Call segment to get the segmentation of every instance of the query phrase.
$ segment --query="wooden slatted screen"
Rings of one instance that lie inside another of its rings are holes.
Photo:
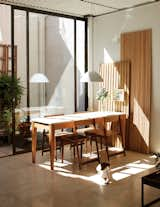
[[[125,112],[128,116],[129,114],[129,96],[130,76],[130,62],[128,61],[122,61],[113,63],[105,64],[101,64],[100,67],[99,72],[103,79],[103,82],[99,84],[99,88],[105,88],[109,93],[108,97],[103,102],[99,102],[98,108],[99,110],[112,111],[118,111]],[[113,98],[113,93],[115,89],[123,89],[124,91],[124,101],[114,101]]]
[[[152,63],[151,59],[152,55],[152,48],[151,50],[152,42],[152,32],[149,28],[149,30],[125,33],[121,35],[121,60],[130,60],[131,64],[131,85],[130,108],[130,116],[129,139],[129,149],[134,150],[139,152],[148,153],[149,151],[150,122],[151,88],[151,73]]]
[[[101,64],[100,67],[99,72],[100,74],[103,78],[103,82],[99,84],[99,89],[104,88],[109,92],[108,97],[102,102],[99,101],[98,108],[101,111],[105,110],[106,111],[116,111],[125,112],[127,115],[127,121],[129,117],[129,112],[130,92],[130,62],[128,61],[120,61],[118,62],[106,64]],[[113,93],[115,89],[123,89],[124,93],[124,101],[118,101],[113,100]],[[116,138],[109,141],[113,146],[120,146],[121,144],[118,138]],[[126,149],[128,145],[127,135],[125,141],[126,143]],[[127,122],[127,129],[128,129],[128,120]],[[128,130],[127,130],[126,135],[128,134]]]
[[[1,44],[0,45],[0,74],[10,74],[10,76],[12,71],[11,68],[11,45]],[[14,63],[15,75],[17,72],[17,46],[14,46]]]

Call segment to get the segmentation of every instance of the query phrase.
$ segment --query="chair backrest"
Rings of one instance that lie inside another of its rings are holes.
[[[120,121],[119,116],[115,115],[112,116],[99,118],[96,118],[95,121],[95,125],[96,129],[100,129],[104,131],[106,134],[108,130],[109,131],[111,131],[109,132],[113,131],[113,133],[119,133],[120,129]]]
[[[95,121],[95,125],[96,129],[106,130],[105,129],[105,118],[103,117],[99,118],[96,118]]]
[[[120,125],[120,120],[119,116],[115,115],[109,117],[105,117],[104,121],[105,123],[105,127],[106,131],[109,131],[113,133],[111,134],[119,134],[121,130]]]
[[[71,122],[70,120],[69,122],[59,123],[57,123],[54,127],[55,130],[60,129],[66,130],[65,129],[68,131],[69,130],[75,133],[76,133],[76,130],[74,121]]]
[[[95,124],[95,123],[94,119],[89,119],[87,120],[81,120],[73,122],[75,123],[75,125],[76,129],[84,127],[86,128],[87,127],[96,125]]]
[[[115,115],[107,117],[104,117],[105,121],[105,123],[109,122],[113,122],[111,123],[115,122],[119,122],[119,116]]]

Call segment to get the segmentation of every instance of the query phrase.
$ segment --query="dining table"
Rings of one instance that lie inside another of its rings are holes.
[[[42,117],[34,118],[31,120],[32,124],[32,162],[35,163],[36,161],[37,138],[37,130],[41,129],[46,130],[49,132],[49,136],[50,154],[50,164],[51,170],[54,170],[54,162],[56,146],[56,140],[55,131],[58,129],[62,129],[64,125],[68,122],[74,122],[74,123],[78,122],[82,124],[83,125],[87,121],[88,124],[90,120],[95,120],[99,118],[103,118],[103,117],[107,118],[111,121],[113,117],[117,116],[119,117],[123,143],[125,144],[126,128],[126,114],[122,112],[111,112],[107,111],[103,112],[101,111],[98,111],[94,112],[86,112],[76,113],[64,115],[56,116]]]

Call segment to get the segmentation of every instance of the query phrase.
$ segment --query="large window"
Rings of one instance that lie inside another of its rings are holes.
[[[1,95],[0,104],[0,157],[8,156],[8,155],[12,154],[11,135],[10,125],[12,124],[12,115],[11,111],[9,111],[6,105],[4,107],[4,102],[5,100],[5,104],[7,99],[2,94],[6,93],[6,88],[7,88],[4,82],[3,81],[3,75],[9,74],[10,77],[11,75],[11,69],[12,71],[11,62],[11,11],[10,6],[2,5],[0,5],[0,78],[2,77],[1,81],[0,82],[1,83],[0,90]]]
[[[16,131],[19,131],[19,124],[27,122],[31,120],[35,117],[57,114],[66,114],[73,113],[76,111],[81,111],[85,109],[85,91],[84,84],[80,82],[80,77],[85,71],[85,20],[78,18],[79,19],[49,15],[47,12],[43,14],[31,11],[19,10],[18,7],[14,7],[14,31],[12,35],[14,36],[14,43],[17,47],[17,76],[19,77],[24,88],[24,93],[18,109],[16,109]],[[27,134],[23,143],[23,149],[31,150],[30,136]],[[42,74],[48,78],[48,82],[40,82],[38,74]],[[39,148],[41,145],[41,135],[38,136],[39,142]],[[18,151],[21,146],[19,143],[15,146]],[[33,74],[37,79],[32,80]],[[19,137],[21,140],[21,133]]]
[[[6,70],[8,74],[13,75],[13,68],[11,63],[14,63],[15,76],[19,78],[24,90],[20,103],[15,110],[15,124],[13,124],[15,133],[14,140],[11,139],[12,132],[9,133],[9,136],[4,135],[4,140],[0,139],[0,148],[3,140],[7,148],[7,153],[12,154],[12,149],[11,144],[14,143],[14,148],[16,152],[31,149],[31,139],[30,134],[25,134],[23,128],[23,123],[29,123],[32,118],[42,116],[54,114],[66,114],[73,113],[76,111],[81,111],[85,109],[85,91],[84,84],[80,82],[81,75],[85,72],[85,31],[85,20],[81,18],[69,17],[64,15],[60,16],[55,16],[50,13],[26,9],[15,6],[0,5],[0,72]],[[32,77],[39,73],[44,75],[48,78],[49,82],[31,81]],[[4,64],[3,60],[5,55],[8,54],[8,62]],[[14,60],[12,60],[12,48],[14,42]],[[8,49],[8,53],[4,54],[3,46]],[[30,124],[26,124],[26,130],[30,128]],[[4,66],[9,68],[4,70]],[[0,151],[0,157],[2,152]]]
[[[77,20],[76,23],[76,50],[77,56],[76,54],[77,71],[76,69],[77,75],[77,111],[84,111],[85,109],[85,84],[80,82],[81,77],[85,72],[85,22],[83,21]]]

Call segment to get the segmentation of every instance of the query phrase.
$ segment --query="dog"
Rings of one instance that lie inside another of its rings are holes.
[[[160,153],[154,153],[155,157],[156,155],[155,161],[157,170],[158,169],[160,169]]]
[[[105,184],[108,184],[110,181],[110,164],[106,162],[102,162],[104,163],[100,163],[96,168],[96,170],[97,172],[104,181]]]

